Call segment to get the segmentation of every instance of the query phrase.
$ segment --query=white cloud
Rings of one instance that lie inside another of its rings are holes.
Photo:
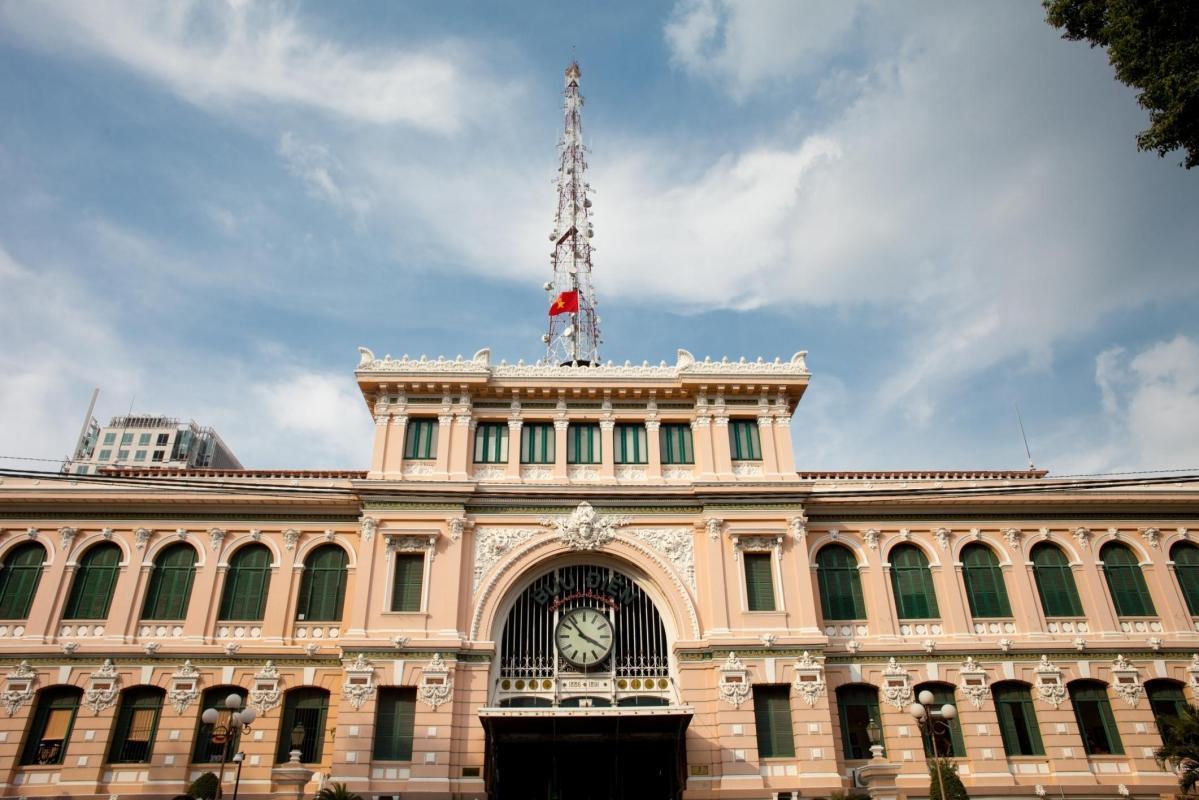
[[[373,443],[374,427],[362,397],[348,375],[298,370],[252,387],[252,393],[260,408],[264,411],[274,450],[276,466],[285,467],[288,462],[287,454],[293,442],[308,453],[309,462],[317,464],[353,464],[365,469],[368,464]],[[281,446],[280,440],[290,443]]]
[[[440,132],[454,132],[467,123],[500,112],[518,88],[499,81],[481,68],[471,49],[455,41],[383,52],[344,46],[323,37],[279,4],[183,0],[175,2],[63,2],[0,4],[0,24],[49,49],[71,48],[104,56],[163,83],[189,102],[210,108],[231,104],[246,106],[262,101],[297,105],[359,122],[403,125]]]
[[[303,181],[312,195],[353,214],[360,226],[365,215],[371,210],[372,202],[363,190],[344,188],[344,167],[325,145],[302,140],[289,130],[281,135],[278,151],[290,173]]]

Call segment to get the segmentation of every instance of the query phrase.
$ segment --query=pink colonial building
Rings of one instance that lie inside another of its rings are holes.
[[[0,787],[11,797],[173,797],[228,756],[223,790],[249,798],[309,794],[331,779],[367,798],[816,798],[860,784],[876,797],[927,797],[931,748],[952,758],[972,796],[1158,797],[1175,793],[1176,778],[1153,761],[1162,723],[1199,690],[1199,548],[1192,541],[1199,501],[1193,485],[1060,481],[1036,472],[798,474],[793,467],[790,422],[810,377],[802,355],[772,362],[696,360],[683,350],[672,365],[526,366],[492,362],[486,350],[469,360],[379,359],[364,349],[356,376],[377,428],[368,472],[111,471],[100,476],[6,477],[0,485],[0,687]],[[256,713],[249,729],[222,742],[201,719],[234,693]],[[926,689],[958,714],[925,739],[908,707]]]

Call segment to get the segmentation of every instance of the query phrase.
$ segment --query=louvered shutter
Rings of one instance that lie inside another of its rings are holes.
[[[823,617],[827,620],[852,620],[865,618],[864,602],[859,574],[855,558],[850,551],[843,547],[832,545],[824,548],[817,554],[817,575],[821,598]]]
[[[379,690],[379,698],[377,706],[375,736],[373,750],[374,760],[410,761],[412,756],[414,732],[416,693],[415,688],[390,688]]]
[[[1108,543],[1102,550],[1100,555],[1104,571],[1118,616],[1151,616],[1156,613],[1142,571],[1132,552],[1123,545]]]
[[[404,554],[396,556],[392,601],[392,611],[401,612],[415,612],[420,611],[424,565],[424,556],[419,554]]]
[[[9,555],[0,571],[0,619],[17,620],[26,618],[41,577],[45,551],[38,543],[27,543],[18,546]]]
[[[119,567],[120,549],[114,544],[100,544],[87,551],[81,561],[73,581],[64,616],[65,619],[105,619],[107,615]]]
[[[972,617],[979,618],[1010,617],[1011,612],[1001,569],[993,552],[984,545],[975,544],[967,546],[962,552],[963,576]]]
[[[1072,572],[1065,557],[1059,549],[1052,545],[1042,544],[1033,548],[1032,557],[1034,568],[1034,575],[1044,612],[1047,617],[1062,616],[1083,616],[1083,611]]]
[[[937,617],[939,613],[927,560],[919,549],[910,545],[902,545],[892,550],[892,582],[899,617],[906,619],[928,619]]]
[[[748,610],[753,611],[775,611],[775,602],[772,575],[771,555],[767,553],[743,553],[746,583]]]
[[[795,755],[790,709],[789,690],[788,686],[755,686],[753,690],[755,710],[755,724],[760,758],[783,757],[791,757]]]
[[[1189,613],[1193,616],[1199,616],[1199,548],[1189,543],[1178,543],[1171,550],[1171,557],[1174,562],[1176,578],[1182,591]]]

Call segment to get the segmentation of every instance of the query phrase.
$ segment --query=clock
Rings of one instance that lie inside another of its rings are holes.
[[[555,640],[559,651],[563,658],[574,666],[585,669],[596,666],[605,660],[611,652],[614,640],[612,623],[604,611],[590,608],[574,608],[561,615],[555,630]]]

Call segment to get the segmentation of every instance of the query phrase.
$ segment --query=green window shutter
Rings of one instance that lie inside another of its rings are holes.
[[[882,724],[877,690],[874,686],[850,685],[837,688],[838,723],[840,728],[844,758],[849,759],[868,759],[872,757],[869,730],[871,720]]]
[[[646,428],[641,424],[623,424],[615,425],[614,437],[615,447],[615,464],[644,464],[648,462]]]
[[[346,570],[347,558],[344,550],[336,545],[323,545],[313,550],[305,560],[300,592],[300,601],[297,607],[297,619],[305,621],[341,621],[346,583]]]
[[[378,693],[373,753],[374,760],[410,761],[412,757],[415,715],[416,688],[381,688]]]
[[[155,559],[150,578],[141,618],[147,620],[183,620],[186,616],[194,573],[195,551],[190,545],[176,544],[165,548]]]
[[[260,621],[264,618],[265,604],[269,582],[271,553],[264,545],[250,545],[241,548],[230,557],[220,604],[219,619],[234,621]]]
[[[395,569],[391,610],[398,612],[420,612],[424,564],[424,556],[419,554],[396,554],[395,559]]]
[[[992,686],[992,693],[1000,726],[1000,730],[1006,754],[1012,756],[1043,755],[1044,751],[1030,691],[1027,685],[1014,683],[999,683]]]
[[[1170,728],[1179,722],[1185,711],[1187,703],[1180,684],[1167,680],[1154,680],[1146,682],[1145,687],[1150,706],[1160,735],[1164,742],[1170,734]]]
[[[0,569],[0,619],[9,620],[22,620],[26,618],[41,578],[43,564],[45,557],[45,550],[40,544],[29,542],[16,546],[8,555]]]
[[[82,695],[82,689],[77,687],[56,686],[41,690],[38,694],[27,737],[21,753],[20,764],[25,765],[52,765],[64,763],[67,748]]]
[[[899,619],[929,619],[939,617],[939,612],[930,569],[926,558],[921,550],[913,545],[899,545],[892,550],[890,555],[892,584]]]
[[[316,763],[321,760],[328,708],[329,693],[323,689],[308,687],[292,689],[286,694],[279,732],[277,738],[277,761],[283,763],[289,761],[291,746],[291,732],[297,725],[303,729],[304,735],[300,748],[301,754],[300,759],[301,763]]]
[[[660,440],[660,460],[663,465],[694,464],[694,458],[692,432],[689,424],[670,423],[661,425],[659,430]]]
[[[438,424],[438,420],[431,418],[412,418],[407,423],[405,436],[404,459],[429,460],[436,458]]]
[[[818,583],[821,599],[822,615],[825,620],[858,620],[866,618],[860,576],[856,559],[850,549],[837,545],[830,545],[821,549],[816,558]]]
[[[551,423],[527,423],[522,426],[521,437],[521,464],[550,464],[555,462],[555,432]]]
[[[760,758],[781,757],[793,757],[795,753],[790,707],[789,687],[785,685],[758,685],[753,688],[755,723],[759,755]]]
[[[1183,594],[1189,613],[1193,616],[1199,616],[1199,547],[1182,541],[1171,548],[1171,559],[1174,563],[1175,575]]]
[[[239,735],[232,736],[226,744],[216,744],[212,742],[213,725],[205,724],[197,713],[197,725],[192,756],[192,763],[204,764],[219,763],[222,759],[222,751],[226,749],[230,756],[238,750]],[[226,725],[229,720],[229,712],[225,710],[225,700],[231,694],[236,694],[241,697],[244,705],[248,695],[246,688],[227,685],[206,688],[201,696],[200,709],[216,708],[221,712],[217,724]]]
[[[1123,754],[1122,744],[1115,723],[1105,685],[1094,681],[1073,681],[1068,688],[1076,719],[1087,753],[1093,755]]]
[[[943,720],[938,723],[939,729],[942,722],[947,726],[947,730],[939,730],[936,737],[936,757],[965,757],[966,753],[959,720],[955,718],[954,720]],[[913,693],[918,696],[921,691],[930,690],[934,697],[933,706],[938,709],[947,704],[956,707],[953,688],[944,684],[927,684],[916,686]],[[933,739],[926,730],[922,729],[921,734],[926,757],[934,757],[933,746]]]
[[[742,553],[746,582],[748,610],[753,611],[775,611],[775,601],[772,577],[772,556],[768,553]]]
[[[110,744],[108,762],[113,763],[149,763],[165,693],[161,688],[141,686],[123,690]]]
[[[1110,542],[1102,548],[1100,553],[1103,569],[1118,616],[1153,616],[1156,612],[1140,566],[1131,550],[1122,544]]]
[[[729,421],[728,427],[732,460],[762,460],[758,425],[756,420],[737,419]]]
[[[985,545],[972,544],[964,548],[961,555],[963,566],[963,579],[972,616],[978,618],[1011,617],[1011,611],[1001,568],[993,551]]]
[[[570,425],[568,432],[568,449],[567,458],[568,464],[595,464],[601,462],[601,448],[599,430],[599,426],[591,423],[579,423]]]
[[[76,619],[99,620],[107,618],[121,558],[120,548],[116,544],[102,543],[89,549],[82,558],[73,580],[63,619]]]
[[[1051,544],[1041,543],[1034,547],[1031,554],[1034,576],[1044,613],[1047,617],[1070,616],[1083,616],[1083,610],[1072,571],[1066,558],[1060,549]]]
[[[506,463],[508,459],[508,427],[506,423],[481,423],[477,425],[475,433],[474,458],[475,463]]]

